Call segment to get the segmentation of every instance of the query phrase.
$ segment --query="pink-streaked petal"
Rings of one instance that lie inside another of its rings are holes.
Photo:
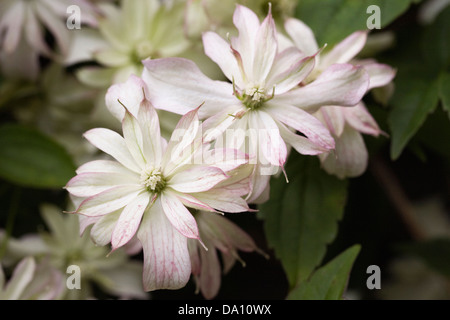
[[[278,124],[281,136],[286,143],[291,146],[299,153],[305,155],[317,155],[329,151],[321,147],[313,142],[307,138],[296,134],[287,128],[280,122]]]
[[[197,224],[194,217],[192,215],[179,199],[176,196],[176,194],[168,192],[160,194],[161,204],[162,208],[167,218],[176,230],[184,236],[188,238],[196,239],[200,239]]]
[[[129,242],[134,235],[138,229],[142,217],[150,201],[150,194],[145,191],[140,194],[131,202],[126,206],[122,212],[112,233],[111,243],[113,251]]]
[[[396,70],[390,66],[385,64],[375,63],[371,63],[363,65],[365,69],[368,73],[370,78],[370,82],[368,90],[375,88],[384,86],[388,84],[392,81],[396,74]]]
[[[151,105],[149,101],[144,101],[146,102],[142,103],[137,117],[140,127],[142,133],[143,141],[143,151],[144,157],[148,162],[152,163],[155,167],[160,165],[162,157],[163,149],[161,137],[159,118],[156,109]]]
[[[209,190],[228,177],[221,169],[214,167],[207,166],[203,166],[199,165],[177,173],[168,181],[168,186],[179,192],[186,193],[201,192]]]
[[[271,175],[265,174],[261,174],[261,170],[262,171],[260,166],[256,166],[254,172],[251,177],[251,183],[250,181],[251,190],[249,194],[247,195],[246,200],[248,204],[254,203],[263,193],[269,186],[269,183]]]
[[[150,101],[157,109],[161,109],[183,115],[195,108],[203,104],[200,113],[200,118],[206,118],[215,114],[226,106],[235,104],[237,100],[233,95],[233,91],[232,84],[226,82],[211,80],[202,73],[195,63],[187,59],[179,58],[163,58],[143,61],[144,69],[142,76],[148,87]]]
[[[193,194],[194,197],[213,208],[220,211],[231,213],[246,212],[250,210],[246,201],[242,198],[233,194],[229,193],[222,189],[214,189],[209,191],[195,194]]]
[[[205,299],[211,300],[216,296],[219,291],[221,282],[221,268],[219,260],[217,255],[217,251],[213,248],[214,249],[206,251],[200,248],[201,266],[201,270],[199,276],[200,284],[199,284],[201,292]]]
[[[348,126],[346,126],[341,136],[336,139],[336,147],[335,151],[327,154],[319,155],[323,168],[329,173],[338,176],[339,178],[354,177],[360,176],[366,170],[368,161],[368,153],[364,143],[364,141],[360,133]]]
[[[343,112],[345,116],[345,119],[349,125],[359,132],[370,135],[377,136],[382,132],[379,127],[375,120],[371,115],[363,103],[361,102],[354,107],[348,108],[343,108]]]
[[[99,149],[106,153],[110,155],[126,167],[131,170],[135,172],[140,173],[141,169],[133,158],[128,149],[125,141],[123,137],[116,132],[108,129],[102,128],[97,128],[87,131],[83,136],[92,144]]]
[[[244,88],[244,83],[241,71],[238,63],[234,54],[233,53],[229,43],[227,43],[224,39],[214,32],[205,32],[202,37],[205,50],[205,54],[219,66],[224,74],[230,81],[234,81],[235,85],[239,88]]]
[[[287,150],[284,142],[280,135],[278,127],[272,117],[266,112],[258,110],[258,111],[249,113],[249,126],[257,130],[258,140],[258,147],[261,154],[268,160],[271,165],[282,166],[285,164],[287,156]]]
[[[122,211],[123,210],[117,210],[117,211],[110,213],[106,215],[95,217],[85,217],[91,219],[97,219],[91,230],[90,237],[95,244],[99,246],[105,246],[111,242],[112,233],[116,225]]]
[[[316,118],[302,109],[289,105],[284,105],[273,102],[269,102],[265,110],[274,118],[288,126],[293,128],[302,133],[312,142],[318,145],[322,149],[329,150],[334,148],[334,140],[327,128]]]
[[[81,197],[89,197],[114,187],[119,185],[130,184],[139,184],[139,175],[130,176],[132,175],[125,175],[118,173],[110,174],[112,173],[98,172],[87,172],[79,174],[70,180],[67,184],[65,188],[68,192],[76,196]]]
[[[324,123],[328,128],[332,134],[336,136],[340,136],[344,129],[345,124],[344,109],[347,107],[333,106],[322,107],[317,113],[313,114]],[[353,108],[355,107],[350,107]]]
[[[266,87],[269,88],[275,87],[275,94],[282,94],[297,86],[308,76],[315,66],[315,56],[304,57],[302,53],[297,48],[291,47],[280,53],[277,57],[270,73],[268,76]]]
[[[265,80],[271,69],[275,58],[277,54],[277,39],[275,23],[270,11],[259,28],[255,40],[254,57],[252,62],[253,64],[251,76],[247,74],[250,78],[248,80],[257,84],[258,84]]]
[[[78,215],[80,228],[79,233],[80,237],[83,236],[84,233],[89,226],[95,223],[102,218],[107,216],[109,215],[94,217],[90,217],[82,215]]]
[[[141,102],[145,99],[144,95],[147,89],[144,81],[135,75],[131,75],[125,83],[121,83],[112,85],[108,90],[105,97],[105,101],[106,105],[111,113],[117,118],[118,118],[121,122],[125,114],[125,107],[133,116],[137,117],[139,109]]]
[[[189,194],[185,194],[174,191],[175,192],[173,192],[180,201],[187,207],[194,208],[192,209],[202,210],[210,212],[215,212],[216,210],[207,204],[201,201],[195,197]]]
[[[361,51],[365,44],[367,39],[367,31],[356,31],[347,37],[335,46],[326,54],[322,55],[321,62],[321,66],[325,68],[333,64],[347,63],[357,55]]]
[[[76,211],[76,213],[82,214],[88,216],[101,216],[122,208],[135,199],[142,190],[142,186],[138,185],[121,185],[116,187],[109,189],[98,194],[90,197],[83,201]]]
[[[243,66],[245,66],[245,73],[248,75],[253,73],[252,69],[254,56],[255,46],[255,42],[256,36],[260,27],[260,22],[258,17],[253,11],[246,7],[238,4],[234,12],[233,17],[233,22],[237,29],[239,34],[237,38],[232,38],[232,45],[235,50],[240,53],[242,60]]]
[[[0,23],[0,35],[3,42],[2,46],[6,53],[11,54],[17,49],[22,33],[22,28],[25,17],[25,4],[19,1],[10,6],[10,7],[6,14],[4,14]]]
[[[235,149],[219,148],[214,148],[216,149],[209,150],[203,154],[203,163],[207,165],[216,167],[220,169],[224,172],[230,171],[236,168],[249,162],[249,156],[241,151]]]
[[[245,112],[245,109],[240,104],[235,104],[216,114],[210,117],[203,122],[202,126],[204,134],[203,139],[204,142],[210,142],[215,140],[227,130],[235,121],[239,121],[238,114]]]
[[[306,55],[311,55],[318,51],[319,48],[315,38],[314,34],[310,28],[306,24],[299,20],[294,18],[288,18],[284,24],[286,32],[287,32],[293,41],[296,47],[300,50]]]
[[[143,282],[145,291],[151,291],[161,289],[179,289],[185,286],[190,277],[191,271],[191,266],[187,244],[187,238],[178,232],[167,218],[163,211],[160,198],[157,198],[147,214],[145,214],[138,231],[137,236],[143,247],[144,261]]]
[[[326,69],[316,80],[303,87],[289,91],[282,95],[276,96],[273,100],[279,102],[296,106],[312,113],[316,111],[322,106],[332,105],[347,106],[352,106],[358,103],[367,91],[369,84],[369,76],[363,67],[354,66],[350,64],[334,64]]]

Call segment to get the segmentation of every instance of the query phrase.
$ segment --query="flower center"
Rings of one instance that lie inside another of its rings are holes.
[[[166,185],[166,181],[162,175],[160,169],[156,168],[152,166],[147,166],[141,173],[140,179],[140,183],[150,192],[160,193],[165,187]]]
[[[264,98],[266,97],[265,88],[257,86],[252,86],[252,87],[245,89],[244,93],[241,98],[244,105],[248,107],[249,109],[253,110],[258,108],[262,106],[262,105],[266,99]]]

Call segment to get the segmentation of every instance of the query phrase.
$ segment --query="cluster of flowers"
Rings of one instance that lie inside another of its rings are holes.
[[[232,14],[232,21],[237,31],[220,35],[225,29],[206,31],[192,23],[181,39],[172,24],[163,24],[164,13],[177,7],[177,1],[170,8],[155,1],[124,1],[125,11],[105,10],[107,16],[134,15],[123,29],[119,19],[104,20],[100,25],[101,30],[114,46],[96,50],[96,60],[106,68],[89,67],[81,71],[81,78],[93,80],[108,74],[113,83],[107,90],[105,102],[110,113],[121,122],[122,135],[111,129],[94,127],[83,135],[91,144],[111,157],[90,161],[81,165],[66,187],[75,205],[74,214],[79,217],[80,231],[84,236],[88,233],[96,245],[112,247],[111,257],[122,249],[134,253],[143,250],[143,290],[178,289],[185,286],[192,274],[199,290],[207,298],[213,298],[219,290],[222,270],[216,250],[221,252],[224,272],[228,271],[239,258],[237,251],[260,251],[254,241],[223,214],[254,211],[248,205],[268,202],[270,177],[282,173],[288,178],[284,168],[292,147],[302,155],[318,156],[325,171],[342,178],[358,176],[366,170],[368,154],[361,134],[378,135],[382,132],[362,101],[363,96],[372,88],[386,86],[393,78],[396,72],[390,67],[372,60],[354,60],[364,46],[368,35],[365,31],[355,32],[332,48],[319,47],[310,28],[296,18],[286,18],[281,26],[276,24],[269,5],[268,13],[262,21],[253,10],[237,3]],[[186,33],[192,38],[200,34],[205,54],[219,67],[225,78],[219,80],[213,79],[192,60],[181,56],[187,44]],[[190,21],[193,14],[206,16],[209,1],[189,1],[183,4],[185,23]],[[161,111],[181,115],[176,126],[166,140],[160,126]],[[30,261],[24,261],[20,268],[32,268]],[[141,12],[151,12],[151,19],[141,16]],[[134,39],[145,37],[137,46]],[[10,37],[4,41],[14,44]],[[43,48],[36,39],[35,44]]]

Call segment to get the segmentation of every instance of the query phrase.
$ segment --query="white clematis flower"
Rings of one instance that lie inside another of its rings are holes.
[[[252,183],[252,191],[248,198],[249,202],[261,202],[267,199],[258,199],[267,189],[270,175],[275,173],[276,169],[284,166],[290,145],[302,154],[315,155],[334,149],[334,140],[325,126],[317,119],[309,113],[324,105],[355,105],[366,91],[368,84],[368,75],[363,68],[345,64],[330,67],[315,81],[305,86],[298,86],[314,68],[316,52],[306,57],[301,51],[294,47],[279,50],[277,30],[270,12],[261,24],[255,12],[239,4],[234,12],[233,21],[239,32],[239,36],[231,38],[231,44],[213,32],[207,32],[202,36],[206,54],[218,64],[230,82],[214,81],[202,74],[193,62],[178,58],[161,59],[144,61],[143,79],[148,85],[152,103],[157,107],[180,114],[184,114],[197,104],[205,102],[200,112],[201,118],[208,118],[205,122],[206,133],[205,141],[218,140],[217,144],[240,149],[256,157],[256,167]],[[226,132],[231,131],[238,135],[226,140]],[[192,106],[180,107],[185,100],[191,101]],[[294,134],[295,129],[304,135]]]
[[[249,192],[248,180],[249,170],[244,170],[248,161],[248,157],[233,150],[211,150],[203,145],[201,125],[198,119],[198,109],[193,110],[182,117],[168,143],[161,138],[157,112],[147,99],[147,88],[140,78],[131,76],[126,86],[115,85],[108,91],[108,98],[126,107],[122,125],[123,137],[111,130],[99,128],[88,131],[84,136],[96,147],[112,156],[117,161],[99,160],[87,163],[79,168],[75,177],[69,181],[66,188],[73,196],[84,198],[75,213],[86,216],[84,225],[94,223],[91,233],[92,239],[103,246],[110,242],[114,250],[128,243],[136,234],[143,247],[144,255],[144,287],[147,291],[165,288],[174,289],[183,287],[189,279],[191,267],[187,245],[187,239],[201,240],[196,222],[187,207],[209,211],[243,212],[249,210],[246,201],[240,197]],[[137,110],[137,118],[129,110]]]

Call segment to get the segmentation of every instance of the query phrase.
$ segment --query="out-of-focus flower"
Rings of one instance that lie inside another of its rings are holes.
[[[423,3],[419,9],[418,14],[418,20],[423,24],[429,24],[433,22],[435,18],[439,15],[440,12],[448,6],[450,5],[450,0],[428,0]]]
[[[90,234],[97,244],[105,245],[111,242],[113,251],[128,243],[136,234],[143,247],[144,255],[144,286],[147,291],[165,288],[176,289],[184,286],[189,279],[191,268],[187,245],[187,238],[201,240],[195,219],[186,207],[210,211],[241,212],[250,210],[242,196],[249,192],[248,176],[252,168],[247,170],[248,157],[233,150],[211,149],[202,142],[202,132],[196,109],[183,116],[177,126],[168,143],[161,138],[158,117],[156,111],[147,99],[148,93],[145,83],[139,77],[131,76],[125,84],[112,86],[108,92],[107,99],[125,108],[122,125],[123,129],[123,137],[111,130],[99,128],[88,131],[84,136],[96,147],[114,157],[117,161],[104,160],[92,161],[80,167],[75,177],[68,182],[66,188],[72,195],[83,199],[75,212],[86,216],[84,225],[95,223]]]
[[[58,299],[85,299],[94,297],[93,288],[94,283],[100,287],[105,293],[122,298],[135,298],[144,299],[148,295],[143,291],[141,279],[142,268],[141,263],[130,259],[128,254],[123,250],[119,250],[107,258],[108,252],[107,248],[96,246],[91,240],[88,233],[80,234],[79,220],[77,216],[62,213],[55,205],[42,205],[41,214],[50,232],[25,235],[18,239],[9,239],[7,249],[6,260],[10,263],[27,256],[32,256],[35,260],[44,265],[42,273],[53,277],[60,277],[63,281],[63,286]],[[80,289],[71,289],[66,286],[67,268],[72,265],[79,267],[80,273]]]
[[[45,263],[37,264],[33,257],[25,257],[16,266],[7,284],[5,274],[0,265],[0,300],[55,300],[61,298],[65,285],[65,281],[62,274],[57,270]]]
[[[316,155],[334,149],[334,141],[327,129],[321,122],[309,113],[324,105],[353,105],[360,101],[368,86],[368,74],[362,67],[345,64],[331,66],[313,82],[304,86],[297,86],[307,77],[314,67],[316,52],[306,57],[298,48],[292,47],[279,51],[278,35],[270,12],[261,24],[256,14],[246,7],[238,5],[233,16],[234,23],[239,32],[239,36],[231,38],[230,44],[214,32],[207,32],[202,36],[206,54],[219,65],[226,76],[232,83],[212,80],[203,75],[193,62],[178,58],[170,58],[144,61],[143,79],[148,85],[151,102],[157,107],[176,113],[183,114],[198,104],[205,103],[200,111],[201,118],[208,118],[205,122],[205,141],[215,141],[216,145],[244,150],[255,157],[257,163],[252,183],[252,191],[248,199],[249,203],[266,201],[267,197],[259,198],[267,189],[270,176],[283,167],[287,157],[288,148],[292,146],[301,154]],[[237,136],[227,140],[226,133],[234,132]],[[304,136],[295,134],[292,129],[300,131]],[[185,105],[187,100],[191,105]],[[247,145],[245,134],[249,141]]]
[[[206,299],[213,299],[217,294],[220,288],[221,282],[222,270],[217,252],[220,252],[223,265],[223,273],[226,275],[238,259],[244,264],[238,254],[238,250],[245,252],[251,252],[256,251],[262,253],[250,236],[235,224],[223,216],[212,213],[201,211],[197,211],[194,215],[198,225],[200,236],[205,244],[209,249],[208,251],[204,250],[196,240],[188,239],[188,246],[192,267],[192,272],[197,288],[197,293],[201,292]]]
[[[0,4],[0,47],[2,48],[0,56],[1,70],[7,76],[15,78],[24,78],[30,80],[36,80],[40,70],[39,61],[39,55],[54,59],[59,59],[67,54],[71,36],[65,22],[67,18],[67,8],[72,5],[77,5],[83,13],[80,15],[81,23],[95,26],[97,23],[98,9],[86,0],[61,0],[57,1],[45,0],[3,0]],[[51,48],[45,39],[45,31],[50,32],[55,42],[55,49]]]
[[[78,78],[85,83],[97,87],[108,88],[111,84],[125,82],[131,74],[139,76],[142,71],[142,60],[149,58],[158,58],[178,55],[188,48],[189,42],[185,37],[183,31],[183,13],[184,5],[176,3],[169,5],[157,0],[122,0],[119,7],[112,4],[101,6],[105,16],[99,19],[99,36],[106,41],[106,45],[102,42],[102,47],[94,51],[91,58],[102,67],[85,67],[78,71]],[[75,51],[86,49],[82,46],[72,46]],[[77,35],[84,39],[83,29]]]
[[[319,155],[323,167],[328,173],[337,175],[339,178],[360,176],[366,169],[368,160],[368,153],[361,133],[377,136],[382,132],[373,118],[368,111],[363,102],[358,102],[354,107],[348,107],[337,104],[331,104],[320,109],[315,115],[328,127],[336,142],[335,150],[330,152]],[[358,60],[352,60],[365,45],[367,38],[367,32],[357,31],[347,37],[328,51],[319,55],[314,69],[304,81],[305,84],[316,81],[330,68],[334,68],[349,63],[363,67],[369,75],[370,80],[367,92],[373,88],[384,86],[391,82],[395,75],[395,70],[387,65],[378,63],[372,59]],[[317,52],[318,46],[311,29],[301,21],[294,18],[286,20],[285,27],[286,31],[290,36],[294,44],[306,55]]]

